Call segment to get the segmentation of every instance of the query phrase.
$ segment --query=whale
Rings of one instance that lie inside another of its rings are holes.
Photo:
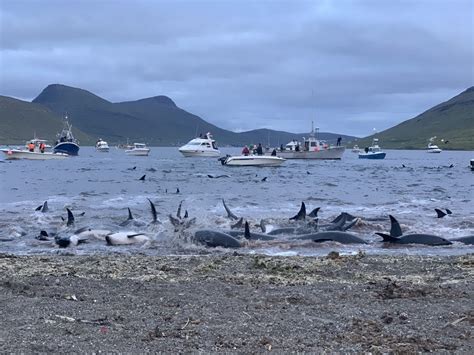
[[[299,212],[294,216],[289,218],[291,220],[304,220],[306,217],[306,207],[304,202],[302,202],[301,205]]]
[[[199,230],[194,233],[194,241],[209,247],[215,247],[236,248],[240,248],[242,245],[237,239],[226,233],[221,232],[212,230]]]
[[[240,218],[238,217],[234,214],[234,212],[233,214],[227,206],[224,199],[222,199],[223,205],[227,213],[228,217],[229,218],[233,220],[237,220]]]
[[[126,231],[122,232],[118,232],[106,235],[105,238],[107,245],[113,245],[111,246],[120,245],[143,244],[144,244],[150,241],[150,238],[146,235],[142,233],[139,233],[131,231]]]
[[[339,231],[326,231],[322,232],[303,235],[294,239],[303,240],[311,240],[315,242],[321,242],[332,241],[337,242],[343,244],[367,244],[366,241],[350,233]]]
[[[459,238],[451,239],[450,241],[460,242],[465,244],[474,245],[474,235],[470,236],[460,237]]]
[[[404,235],[397,238],[384,233],[376,232],[374,233],[382,237],[384,242],[392,243],[397,244],[421,244],[433,246],[451,245],[452,242],[444,238],[438,236],[427,234],[417,234],[419,233]]]

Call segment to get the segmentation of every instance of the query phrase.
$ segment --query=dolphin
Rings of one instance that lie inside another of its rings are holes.
[[[142,233],[133,232],[132,230],[128,232],[119,232],[106,235],[105,238],[107,245],[123,245],[140,244],[144,244],[150,241],[150,238],[146,235]]]
[[[43,230],[41,230],[39,235],[34,238],[41,241],[49,241],[49,236],[47,232]]]
[[[146,174],[144,175],[138,179],[140,180],[138,181],[144,181],[146,177]]]
[[[74,234],[70,236],[56,236],[55,239],[55,243],[61,248],[65,248],[71,246],[77,246],[78,244],[85,243],[87,242],[87,238],[84,238],[79,236],[75,234]]]
[[[453,241],[460,242],[465,244],[474,245],[474,235],[470,236],[468,236],[452,239],[450,240]]]
[[[196,242],[203,244],[209,247],[217,247],[234,248],[238,248],[242,246],[240,242],[229,234],[223,233],[218,231],[208,230],[199,230],[195,232],[193,240]]]
[[[244,235],[245,239],[250,240],[266,240],[264,241],[274,240],[275,238],[266,234],[258,233],[250,233],[249,225],[247,221],[245,223],[245,230]]]
[[[46,200],[43,204],[43,205],[38,206],[35,210],[36,211],[40,211],[44,213],[45,212],[49,211],[48,204]]]
[[[306,217],[306,209],[305,204],[306,203],[302,202],[299,212],[294,216],[288,219],[293,220],[304,220]]]
[[[400,225],[394,216],[390,215],[389,216],[391,223],[390,236],[394,237],[398,237],[402,236],[403,233],[401,229]]]
[[[232,225],[231,224],[231,229],[238,229],[242,228],[243,224],[243,217],[241,217],[238,222]]]
[[[182,200],[179,204],[177,211],[176,217],[177,216],[180,220],[181,218],[181,210],[183,201]]]
[[[397,244],[423,244],[432,246],[449,245],[453,244],[450,241],[438,236],[427,234],[410,234],[402,236],[398,238],[391,236],[387,234],[377,232],[375,233],[383,238],[383,242],[387,242]]]
[[[152,219],[151,224],[160,223],[158,219],[157,218],[157,213],[156,208],[152,201],[150,199],[146,199],[149,201],[152,214]]]
[[[437,214],[437,218],[442,218],[447,215],[451,215],[452,213],[452,211],[448,209],[446,209],[446,212],[444,212],[441,210],[436,208],[435,210]]]
[[[234,220],[238,220],[239,219],[235,214],[231,212],[229,208],[227,206],[224,199],[222,199],[223,205],[227,213],[228,217],[229,218]]]
[[[319,242],[332,241],[338,242],[342,244],[367,244],[366,241],[350,233],[339,231],[326,231],[324,232],[320,232],[312,234],[308,234],[297,237],[296,239],[303,240],[311,240],[315,242]]]
[[[320,207],[316,207],[318,208],[314,208],[308,215],[310,217],[314,218],[318,217],[318,213],[320,209]]]

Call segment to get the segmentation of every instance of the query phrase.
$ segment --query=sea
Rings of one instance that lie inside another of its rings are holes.
[[[401,245],[386,245],[374,232],[388,232],[390,228],[389,214],[396,217],[405,233],[428,233],[451,239],[474,234],[474,174],[468,166],[474,155],[473,151],[444,151],[439,154],[430,154],[424,151],[388,150],[385,160],[362,160],[348,148],[340,161],[287,160],[281,167],[225,167],[215,158],[185,158],[173,147],[153,147],[148,157],[127,156],[122,149],[111,148],[109,153],[98,152],[92,147],[80,147],[79,156],[62,160],[36,161],[20,160],[16,161],[0,160],[0,252],[18,255],[45,254],[96,254],[197,255],[236,252],[223,248],[210,248],[195,244],[180,234],[192,235],[198,229],[227,230],[236,222],[229,219],[223,205],[223,199],[234,214],[249,221],[252,231],[261,232],[262,219],[267,231],[278,227],[302,225],[309,222],[289,221],[304,201],[308,212],[319,206],[319,223],[329,223],[343,211],[359,217],[359,221],[349,232],[366,240],[368,244],[343,245],[335,242],[297,242],[283,237],[278,242],[247,242],[238,252],[246,254],[319,256],[334,251],[344,254],[462,255],[474,252],[474,246],[457,243],[447,246]],[[82,227],[147,233],[153,242],[146,245],[109,246],[102,240],[92,240],[74,247],[61,249],[52,241],[40,241],[35,238],[43,230],[49,234],[67,235]],[[196,221],[185,231],[176,229],[170,222],[169,215],[175,216],[181,202],[183,216],[186,211]],[[150,225],[152,218],[148,198],[156,205],[160,224]],[[67,207],[76,215],[74,227],[66,227]],[[128,208],[133,213],[135,223],[130,226],[119,226],[128,216]],[[221,148],[222,154],[239,155],[239,148]],[[438,219],[435,209],[449,210],[453,213]],[[46,200],[50,209],[46,212],[36,211]]]

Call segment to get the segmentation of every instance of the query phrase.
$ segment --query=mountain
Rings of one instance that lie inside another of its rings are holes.
[[[56,134],[60,132],[63,126],[62,118],[44,106],[0,95],[0,144],[16,144],[23,143],[27,140],[35,137],[46,139],[53,144],[56,138]],[[93,138],[80,130],[74,128],[74,133],[77,139],[81,142],[91,142]]]
[[[169,146],[176,146],[184,144],[200,133],[212,132],[219,145],[232,145],[241,146],[245,144],[256,143],[269,144],[275,146],[286,143],[293,139],[300,139],[307,134],[294,134],[285,132],[269,130],[259,130],[237,133],[222,129],[180,108],[169,98],[165,96],[158,96],[132,101],[112,103],[88,91],[63,85],[54,84],[47,87],[34,99],[33,103],[42,105],[61,116],[67,113],[75,126],[92,136],[106,139],[110,144],[123,143],[128,139],[132,141],[144,141],[150,145]],[[320,137],[335,142],[339,135],[328,133],[320,133]]]
[[[422,149],[426,148],[430,137],[437,137],[435,143],[439,145],[441,149],[451,149],[474,150],[474,87],[471,87],[463,92],[447,101],[433,107],[419,115],[375,135],[379,139],[380,147],[385,148],[408,149]],[[356,141],[360,148],[370,145],[374,135]]]

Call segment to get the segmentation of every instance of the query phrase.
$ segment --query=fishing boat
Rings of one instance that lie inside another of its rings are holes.
[[[386,153],[382,151],[378,144],[378,139],[374,137],[372,145],[373,146],[367,147],[362,151],[358,153],[360,154],[358,155],[359,159],[384,159],[386,155]]]
[[[99,139],[96,143],[96,150],[99,152],[109,152],[109,148],[108,143],[100,138]]]
[[[146,145],[145,143],[134,143],[133,146],[133,148],[125,150],[125,152],[127,155],[136,156],[148,156],[150,151],[150,150]]]
[[[223,165],[232,166],[263,166],[261,167],[270,166],[280,166],[286,159],[279,157],[275,156],[263,155],[246,155],[232,156],[228,155],[219,159]]]
[[[435,144],[434,143],[435,138],[436,140],[436,136],[429,138],[428,148],[427,146],[427,152],[430,153],[440,153],[443,151]]]
[[[179,148],[179,152],[186,157],[216,157],[220,155],[220,151],[217,147],[216,143],[209,131],[204,137],[201,136],[193,139],[183,146]]]
[[[325,141],[320,141],[316,136],[312,121],[312,128],[308,138],[303,138],[303,142],[299,142],[295,140],[292,141],[287,144],[278,151],[278,155],[286,159],[325,159],[340,160],[345,150],[345,146],[335,146],[327,144]],[[318,130],[316,127],[316,134]]]
[[[78,155],[79,148],[78,141],[74,137],[72,133],[72,126],[69,122],[67,116],[65,116],[64,121],[64,126],[61,132],[57,136],[57,140],[53,148],[53,152],[58,153],[62,153],[75,156]]]
[[[8,148],[0,149],[5,155],[5,159],[12,160],[20,159],[35,160],[40,160],[63,159],[69,157],[69,155],[62,153],[46,152],[46,140],[34,138],[34,139],[27,141],[25,149],[16,148]],[[43,149],[40,149],[43,143]]]

